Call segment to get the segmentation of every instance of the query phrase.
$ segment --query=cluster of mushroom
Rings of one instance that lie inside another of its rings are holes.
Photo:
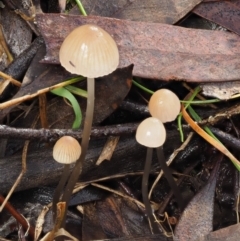
[[[146,147],[147,147],[147,153],[142,182],[142,191],[143,201],[145,205],[146,211],[151,229],[152,229],[152,233],[158,233],[159,231],[158,227],[154,218],[148,197],[148,179],[151,168],[151,164],[152,158],[153,148],[157,148],[158,159],[162,169],[170,185],[173,190],[174,194],[178,199],[180,198],[179,202],[181,202],[181,196],[176,184],[168,169],[166,165],[162,147],[166,139],[166,131],[163,123],[170,122],[176,119],[177,115],[179,114],[181,105],[178,97],[171,91],[167,89],[160,89],[154,93],[150,99],[149,104],[149,111],[152,117],[150,117],[142,121],[139,125],[136,132],[136,139],[138,143]]]
[[[70,159],[74,156],[76,163],[71,173],[69,165],[65,165],[65,167],[60,181],[55,192],[53,200],[53,204],[55,204],[60,201],[61,192],[63,192],[61,200],[62,202],[66,202],[67,207],[74,187],[74,186],[78,179],[82,169],[82,165],[86,155],[88,148],[93,119],[95,92],[95,82],[94,78],[102,77],[111,73],[116,69],[119,63],[119,54],[117,45],[112,37],[104,30],[98,26],[90,24],[83,25],[73,30],[65,39],[61,46],[59,54],[59,59],[62,66],[71,73],[81,75],[87,77],[87,89],[88,95],[86,112],[83,131],[81,144],[82,150],[81,154],[69,156],[65,154],[61,154],[63,159]],[[64,227],[66,215],[66,210],[63,218],[61,227]],[[57,206],[53,205],[53,209]],[[65,186],[65,190],[63,190]]]

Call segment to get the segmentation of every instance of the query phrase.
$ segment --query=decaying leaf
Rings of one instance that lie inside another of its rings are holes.
[[[118,136],[109,136],[98,159],[96,163],[96,165],[99,165],[105,160],[111,161],[110,160],[118,143],[120,137]]]
[[[213,225],[214,200],[216,183],[218,174],[219,164],[223,157],[223,154],[219,154],[215,157],[219,158],[212,173],[206,186],[198,193],[194,197],[190,202],[183,212],[174,232],[174,241],[194,241],[207,234],[212,231]]]
[[[239,239],[240,233],[240,224],[238,223],[239,224],[232,225],[222,229],[212,232],[205,236],[198,239],[197,241],[234,241]]]
[[[146,0],[130,0],[132,1],[124,0],[111,0],[113,1],[105,0],[101,1],[95,0],[83,0],[82,2],[85,8],[88,15],[96,15],[106,17],[112,17],[122,19],[126,19],[136,21],[153,22],[173,24],[180,20],[182,18],[198,4],[203,1],[201,0]]]
[[[222,100],[226,100],[230,99],[233,95],[238,94],[240,93],[240,83],[239,81],[235,81],[233,82],[228,82],[216,83],[212,83],[202,84],[201,86],[203,93],[205,96],[214,97]]]
[[[229,1],[222,1],[212,2],[202,3],[196,7],[193,11],[195,13],[200,16],[216,23],[226,28],[231,31],[235,32],[236,34],[240,35],[240,1],[238,0],[233,0]]]
[[[83,24],[90,23],[96,24],[102,27],[112,35],[118,45],[120,53],[120,67],[126,66],[133,63],[134,65],[133,75],[143,77],[166,80],[182,80],[196,82],[217,82],[238,80],[240,75],[240,60],[239,56],[240,50],[240,37],[231,33],[225,32],[218,32],[203,30],[187,29],[180,27],[156,23],[137,22],[99,17],[95,16],[84,17],[80,16],[45,14],[40,14],[36,16],[37,24],[45,39],[47,50],[47,54],[44,61],[48,63],[59,63],[58,54],[60,46],[63,40],[72,29]]]
[[[9,49],[10,49],[12,54],[16,57],[26,49],[31,44],[32,38],[32,32],[31,30],[24,20],[14,13],[10,11],[6,8],[2,8],[4,9],[0,9],[0,21],[2,25],[3,29],[4,35],[8,44]]]

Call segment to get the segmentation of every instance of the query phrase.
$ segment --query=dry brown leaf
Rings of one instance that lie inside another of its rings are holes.
[[[126,19],[136,21],[153,22],[173,24],[180,20],[182,18],[198,4],[203,1],[201,0],[146,0],[130,0],[132,1],[124,0],[111,0],[113,1],[105,0],[100,1],[96,0],[83,0],[82,2],[84,7],[89,15],[96,15],[106,17],[113,17],[121,19]]]
[[[155,79],[170,80],[183,80],[193,82],[214,82],[238,80],[240,75],[240,37],[232,33],[203,30],[188,29],[180,27],[163,24],[155,23],[137,22],[92,16],[87,17],[68,15],[40,14],[36,16],[37,24],[44,37],[47,47],[47,54],[44,61],[48,63],[59,63],[58,54],[60,46],[67,34],[76,27],[83,24],[90,23],[96,24],[102,27],[112,35],[116,41],[118,45],[120,53],[120,67],[126,66],[132,63],[134,64],[133,75],[143,77]]]
[[[234,32],[240,35],[240,1],[238,0],[232,0],[230,1],[225,1],[211,2],[203,3],[196,7],[193,11],[195,13],[200,16],[216,23],[228,29],[229,30]]]

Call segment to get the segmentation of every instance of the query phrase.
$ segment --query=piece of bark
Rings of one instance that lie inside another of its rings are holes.
[[[240,62],[239,56],[240,52],[240,37],[231,33],[203,30],[185,29],[185,28],[156,23],[138,22],[92,16],[87,17],[68,15],[40,14],[36,16],[37,24],[45,40],[47,48],[47,53],[43,62],[59,64],[58,55],[60,46],[66,36],[75,28],[84,24],[96,24],[103,28],[113,36],[119,48],[120,56],[120,63],[119,67],[126,66],[133,63],[134,65],[133,75],[148,78],[167,80],[182,80],[194,82],[219,82],[224,81],[239,80],[240,72],[239,66]]]

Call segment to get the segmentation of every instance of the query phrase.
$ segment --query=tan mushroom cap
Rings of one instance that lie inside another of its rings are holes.
[[[136,134],[136,139],[138,143],[144,146],[152,148],[156,148],[162,146],[166,139],[166,131],[164,126],[162,122],[158,119],[153,117],[149,117],[140,123],[137,129]]]
[[[58,162],[64,164],[70,164],[76,162],[79,158],[81,154],[81,147],[78,141],[74,138],[70,136],[62,136],[55,144],[53,150],[53,158]]]
[[[157,91],[151,96],[151,97],[148,105],[150,114],[154,117],[158,118],[160,120],[164,123],[173,121],[176,118],[180,111],[181,106],[179,98],[171,91],[167,89],[161,89]]]
[[[65,39],[60,49],[59,55],[60,63],[68,72],[84,76],[90,78],[94,78],[103,76],[108,74],[114,71],[117,67],[119,63],[119,54],[117,46],[113,38],[104,30],[96,25],[92,25],[88,24],[79,27],[73,30]]]

